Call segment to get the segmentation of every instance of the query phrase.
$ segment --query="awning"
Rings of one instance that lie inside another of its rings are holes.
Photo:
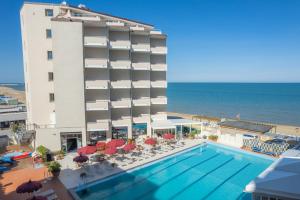
[[[170,119],[167,121],[170,121],[174,126],[183,125],[200,125],[203,123],[198,121],[186,119]]]
[[[177,126],[173,125],[173,123],[168,120],[156,120],[158,121],[153,121],[151,124],[151,126],[153,130],[166,129],[175,129],[176,127]]]

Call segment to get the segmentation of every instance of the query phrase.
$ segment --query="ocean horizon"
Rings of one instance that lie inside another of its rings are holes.
[[[167,91],[168,101],[168,112],[175,112],[223,118],[235,118],[239,115],[241,120],[246,120],[296,126],[300,126],[300,83],[215,83],[190,82],[169,82]],[[0,86],[6,86],[17,90],[24,91],[25,89],[24,83],[1,83]]]

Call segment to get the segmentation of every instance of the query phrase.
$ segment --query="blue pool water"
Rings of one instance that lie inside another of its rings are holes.
[[[205,147],[197,147],[188,151],[176,155],[149,165],[145,167],[122,174],[116,177],[103,182],[95,183],[87,187],[87,192],[77,191],[79,198],[83,200],[94,200],[102,199],[115,200],[126,199],[124,200],[139,199],[147,200],[154,199],[174,199],[178,200],[183,199],[187,199],[191,200],[196,199],[251,199],[249,194],[243,193],[244,187],[273,162],[273,160],[261,157],[251,155],[251,154],[210,144]]]

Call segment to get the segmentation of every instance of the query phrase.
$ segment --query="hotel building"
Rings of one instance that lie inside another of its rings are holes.
[[[25,2],[20,12],[23,49],[23,53],[27,109],[27,128],[35,131],[35,147],[43,145],[52,150],[62,150],[70,151],[90,143],[100,140],[108,140],[114,138],[134,138],[140,134],[151,135],[152,130],[151,126],[153,122],[167,121],[166,108],[167,104],[166,89],[167,85],[166,76],[167,67],[166,58],[167,51],[166,42],[166,35],[157,30],[151,25],[103,13],[92,11],[83,5],[76,7],[64,3],[60,4],[32,3]]]

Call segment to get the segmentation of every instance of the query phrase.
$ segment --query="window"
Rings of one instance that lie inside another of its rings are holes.
[[[54,80],[53,72],[48,72],[48,81],[53,81],[53,78]]]
[[[46,29],[46,38],[52,38],[52,33],[51,29]]]
[[[45,16],[53,16],[53,10],[51,9],[45,9]]]
[[[53,56],[52,51],[47,51],[47,58],[48,60],[52,60],[53,58]]]
[[[50,102],[54,102],[54,93],[50,93],[49,96],[49,100]]]

